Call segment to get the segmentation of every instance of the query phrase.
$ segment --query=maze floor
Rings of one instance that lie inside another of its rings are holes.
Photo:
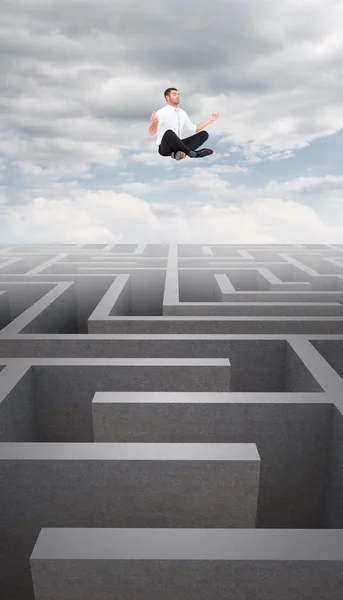
[[[343,245],[134,245],[77,244],[53,246],[0,246],[0,598],[8,600],[343,600]]]

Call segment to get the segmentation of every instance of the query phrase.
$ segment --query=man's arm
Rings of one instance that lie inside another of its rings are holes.
[[[212,122],[212,119],[211,119],[200,124],[195,125],[191,120],[187,114],[188,113],[185,113],[186,117],[186,123],[185,123],[187,130],[188,128],[190,132],[191,130],[193,134],[203,129]]]
[[[197,124],[196,127],[196,133],[205,128],[211,123],[214,121],[211,119],[208,120],[200,124]]]
[[[208,125],[214,121],[219,117],[219,113],[215,114],[212,115],[212,118],[200,124],[195,125],[190,119],[187,114],[188,113],[185,113],[186,117],[186,128],[195,133],[196,133],[207,127],[207,125]]]
[[[151,116],[152,123],[149,127],[149,132],[151,136],[155,135],[157,131],[159,122],[158,110],[157,112],[153,112]]]
[[[156,122],[152,123],[149,127],[149,132],[151,136],[155,135],[157,131],[158,126],[158,122]]]

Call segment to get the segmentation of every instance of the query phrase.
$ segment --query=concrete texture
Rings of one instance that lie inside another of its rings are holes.
[[[126,598],[141,600],[179,599],[288,600],[342,600],[343,508],[343,244],[302,245],[110,244],[0,246],[0,597],[9,600],[76,600]]]
[[[0,291],[0,329],[4,328],[10,321],[11,319],[10,314],[10,310],[8,298],[8,292],[6,291]]]
[[[341,600],[343,581],[343,532],[339,531],[277,530],[262,531],[256,530],[157,530],[127,530],[44,529],[38,539],[30,559],[36,600],[74,600],[79,597],[84,600],[122,598],[133,600],[175,600],[205,600],[209,598],[237,600]]]
[[[36,437],[34,441],[51,442],[74,442],[93,441],[92,411],[91,404],[95,391],[118,390],[137,390],[192,391],[230,391],[230,364],[228,359],[140,359],[95,359],[53,360],[45,359],[37,360],[33,363],[27,362],[26,382],[21,381],[20,376],[8,393],[4,394],[0,406],[0,441],[18,441],[19,431],[18,419],[20,419],[20,433],[30,440],[33,432],[31,422],[34,414]],[[6,384],[7,372],[0,374],[0,383]],[[27,410],[22,411],[26,402]],[[29,388],[30,396],[26,393]]]
[[[301,527],[316,528],[320,522],[332,423],[332,405],[309,394],[310,398],[306,403],[304,395],[298,394],[294,401],[289,393],[288,401],[279,394],[279,401],[271,394],[261,394],[258,401],[253,401],[254,394],[196,393],[127,392],[113,393],[96,393],[92,404],[93,412],[94,442],[113,442],[222,443],[255,443],[261,458],[261,469],[257,521],[257,527],[271,527],[292,528]]]
[[[4,598],[21,597],[30,590],[30,575],[27,551],[32,548],[42,527],[208,527],[239,527],[250,528],[255,527],[259,476],[259,456],[254,444],[24,444],[9,444],[0,446],[1,498],[0,529],[2,533],[0,543],[2,589]],[[16,553],[8,552],[8,548],[16,548]]]

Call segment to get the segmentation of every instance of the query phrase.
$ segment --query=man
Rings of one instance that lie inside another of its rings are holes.
[[[211,119],[198,125],[194,125],[184,110],[179,108],[180,98],[179,91],[175,88],[169,88],[164,92],[164,96],[167,102],[167,106],[152,113],[151,117],[152,123],[149,128],[149,132],[151,136],[157,134],[157,141],[158,151],[161,156],[170,156],[177,160],[181,160],[187,155],[192,158],[199,158],[212,154],[213,150],[205,148],[200,150],[196,150],[200,146],[208,139],[209,135],[206,131],[200,131],[218,118],[219,113],[213,114]],[[185,130],[192,134],[188,137],[182,137]]]

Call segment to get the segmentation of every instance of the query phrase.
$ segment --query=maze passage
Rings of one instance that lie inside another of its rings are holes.
[[[78,244],[54,246],[0,246],[0,597],[10,600],[226,600],[343,600],[343,245],[265,245]]]

